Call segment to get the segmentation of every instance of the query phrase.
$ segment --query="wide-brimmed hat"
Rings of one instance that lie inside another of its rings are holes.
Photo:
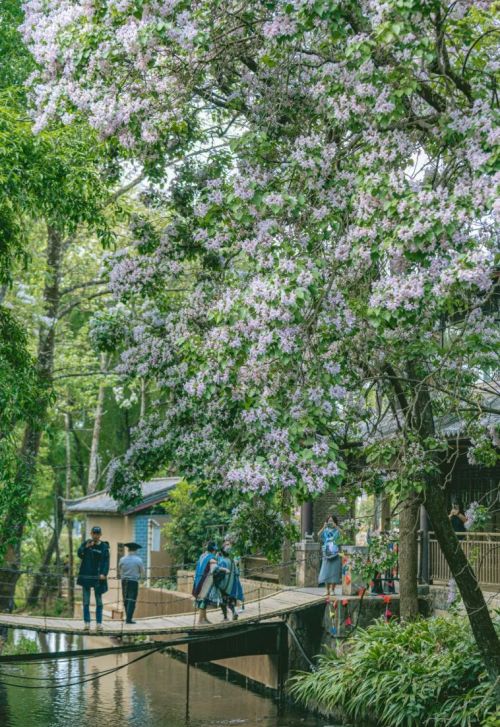
[[[129,543],[124,543],[124,546],[128,548],[129,550],[134,551],[142,548],[143,547],[139,544],[134,542],[127,542]]]

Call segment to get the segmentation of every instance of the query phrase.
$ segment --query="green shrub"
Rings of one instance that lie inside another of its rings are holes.
[[[493,691],[466,620],[457,616],[450,618],[435,618],[402,625],[395,622],[377,622],[364,630],[360,630],[344,653],[336,654],[332,649],[320,657],[317,672],[296,674],[291,681],[291,694],[309,706],[316,706],[325,711],[340,710],[347,716],[357,721],[369,720],[388,727],[411,727],[425,725],[432,727],[471,727],[497,724]]]

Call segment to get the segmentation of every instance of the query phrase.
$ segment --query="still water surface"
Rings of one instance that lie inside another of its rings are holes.
[[[334,727],[330,723],[289,706],[279,713],[277,704],[271,697],[263,696],[196,668],[191,668],[189,718],[186,722],[186,668],[184,663],[165,654],[154,654],[132,664],[139,654],[134,653],[24,666],[2,666],[0,670],[0,727],[78,727],[89,724],[104,727],[215,727],[220,726],[265,727]],[[67,637],[53,634],[37,636],[40,652],[82,647],[82,637]],[[124,665],[121,670],[86,683],[78,683],[103,670],[112,669]],[[5,682],[20,681],[20,675],[24,678],[23,683],[30,686],[43,684],[43,689],[34,689],[5,686]],[[86,636],[84,645],[89,648],[103,646],[103,640]],[[54,679],[76,684],[54,689]],[[47,681],[40,682],[25,677],[43,677]]]

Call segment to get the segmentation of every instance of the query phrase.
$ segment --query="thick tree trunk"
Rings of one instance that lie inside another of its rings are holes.
[[[431,521],[433,530],[440,547],[455,580],[466,610],[477,645],[492,681],[498,680],[500,676],[500,642],[496,633],[485,599],[473,570],[450,523],[444,493],[439,483],[434,482],[429,485],[425,494],[425,506]]]
[[[73,561],[73,522],[70,516],[67,516],[66,522],[68,537],[68,571],[67,575],[68,583],[68,604],[71,616],[74,614],[74,595],[75,597],[74,587],[73,570],[74,566]],[[71,417],[69,413],[65,413],[64,417],[65,429],[66,468],[65,487],[65,496],[67,500],[71,498],[71,482],[72,478],[71,459],[71,432],[72,428],[71,421]]]
[[[475,574],[450,523],[444,493],[444,485],[440,476],[440,463],[435,453],[429,453],[429,465],[434,460],[434,474],[427,475],[427,484],[424,496],[424,503],[440,548],[447,562],[462,598],[475,640],[486,668],[491,679],[496,686],[497,697],[500,701],[500,641],[496,633],[487,605]],[[418,434],[424,446],[427,439],[435,436],[435,428],[431,398],[425,382],[420,379],[418,367],[413,364],[408,367],[414,393],[412,423],[414,429]]]
[[[105,383],[103,378],[99,386],[98,395],[94,419],[94,423],[90,454],[87,493],[91,494],[95,492],[98,480],[99,449],[100,435],[102,422],[105,394]],[[107,358],[105,354],[101,354],[100,363],[100,369],[103,373],[106,369]]]
[[[400,613],[402,621],[412,621],[418,616],[418,589],[417,585],[418,565],[418,545],[417,540],[420,504],[421,499],[416,492],[412,492],[401,504],[400,509],[399,571],[400,585]]]
[[[0,584],[0,609],[8,608],[8,604],[12,603],[18,576],[17,571],[20,559],[20,545],[27,517],[35,475],[37,461],[41,438],[45,424],[48,401],[47,397],[42,397],[38,404],[38,417],[35,423],[26,426],[18,458],[19,463],[12,487],[12,493],[9,504],[0,525],[0,553],[6,552],[3,563],[3,578]],[[37,370],[41,381],[49,388],[52,382],[55,341],[55,324],[58,316],[60,297],[60,276],[63,251],[63,241],[59,231],[48,225],[48,232],[46,253],[47,265],[44,298],[45,321],[40,328],[37,358]]]

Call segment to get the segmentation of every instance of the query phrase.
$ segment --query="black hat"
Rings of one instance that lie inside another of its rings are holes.
[[[143,547],[139,544],[134,542],[127,542],[129,543],[124,543],[124,546],[128,548],[131,551],[135,551]]]
[[[100,526],[93,526],[91,530],[91,532],[97,534],[101,534],[102,532],[102,530]]]

